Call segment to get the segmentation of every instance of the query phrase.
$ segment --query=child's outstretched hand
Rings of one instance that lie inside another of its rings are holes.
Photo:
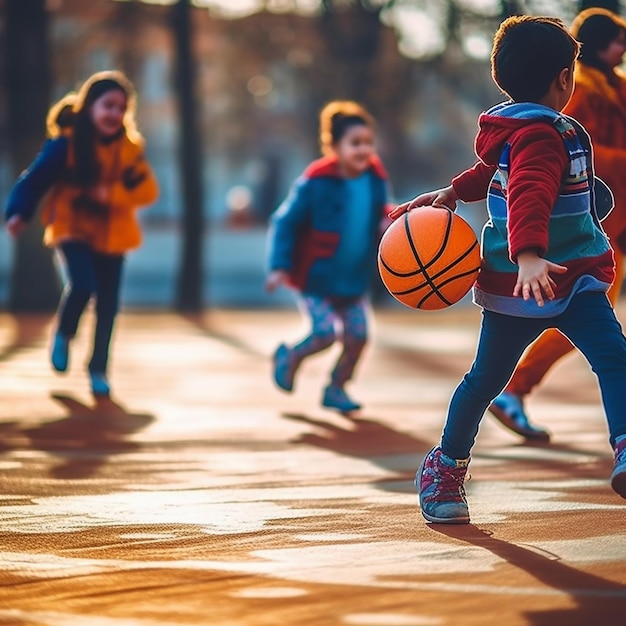
[[[265,286],[267,291],[270,293],[274,292],[279,286],[283,285],[287,285],[289,277],[288,273],[282,270],[275,270],[270,272],[266,280]]]
[[[27,223],[18,215],[13,215],[6,223],[5,227],[7,231],[11,236],[15,238],[19,236],[27,227]]]
[[[562,274],[567,272],[567,268],[549,261],[540,257],[533,251],[524,251],[518,255],[517,260],[519,268],[517,280],[512,296],[517,297],[521,296],[526,301],[533,297],[541,308],[544,304],[544,296],[551,300],[555,298],[554,290],[556,284],[549,274],[551,272]]]
[[[430,206],[447,208],[453,211],[456,209],[456,204],[458,197],[452,185],[447,187],[422,194],[410,201],[400,205],[395,208],[389,213],[389,217],[394,220],[398,218],[405,213],[418,207],[423,206]]]

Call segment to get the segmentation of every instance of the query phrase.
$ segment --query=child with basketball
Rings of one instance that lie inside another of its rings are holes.
[[[343,347],[322,397],[323,406],[343,412],[358,410],[361,406],[347,395],[345,385],[351,378],[366,343],[368,308],[366,295],[375,264],[377,245],[387,207],[387,175],[374,150],[374,123],[368,112],[354,102],[330,102],[320,113],[320,139],[323,157],[311,163],[294,185],[289,195],[272,217],[269,238],[269,273],[265,287],[271,292],[281,284],[294,288],[301,309],[311,322],[311,333],[292,347],[282,343],[275,352],[273,376],[278,388],[288,392],[293,390],[295,374],[304,359],[333,345],[340,335]]]
[[[136,129],[134,120],[135,100],[134,89],[126,77],[118,71],[96,73],[86,81],[77,94],[69,94],[50,109],[47,122],[49,139],[31,165],[20,177],[11,191],[6,209],[6,229],[14,238],[22,232],[32,218],[39,202],[44,197],[43,220],[45,227],[44,243],[56,248],[65,267],[68,281],[58,309],[56,329],[52,340],[51,361],[55,371],[63,372],[68,368],[70,343],[76,332],[83,312],[91,297],[95,297],[96,325],[92,355],[88,367],[92,392],[96,395],[109,395],[110,389],[107,373],[110,341],[118,307],[121,276],[125,253],[140,244],[141,236],[135,210],[155,201],[158,193],[157,182],[144,156],[143,140]]]
[[[434,205],[455,209],[457,200],[472,201],[486,198],[490,217],[482,233],[483,265],[474,289],[474,301],[484,309],[476,356],[471,368],[452,396],[441,442],[427,454],[415,478],[423,515],[429,521],[443,523],[469,523],[469,511],[463,485],[479,424],[489,404],[505,386],[525,348],[547,328],[558,328],[583,353],[598,377],[615,459],[611,480],[613,490],[626,499],[626,413],[623,408],[623,391],[626,387],[626,341],[606,294],[615,276],[612,250],[597,218],[594,204],[592,151],[587,133],[578,122],[560,113],[570,99],[574,85],[574,64],[580,46],[558,19],[517,15],[504,21],[495,35],[491,59],[493,80],[510,99],[481,115],[475,147],[480,161],[454,179],[449,187],[424,194],[392,211],[392,219],[419,206]]]

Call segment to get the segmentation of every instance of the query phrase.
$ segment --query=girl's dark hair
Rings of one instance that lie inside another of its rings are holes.
[[[342,139],[348,129],[356,125],[362,125],[374,128],[374,121],[372,117],[362,106],[355,102],[351,101],[334,101],[327,104],[322,110],[320,114],[320,145],[323,154],[329,154],[337,143]]]
[[[494,37],[491,59],[492,77],[499,88],[515,102],[537,102],[545,96],[554,80],[564,68],[572,68],[579,51],[579,45],[560,20],[554,18],[523,15],[507,18],[500,26]]]
[[[106,71],[94,74],[86,80],[78,92],[68,94],[53,106],[48,113],[47,122],[48,136],[53,137],[61,135],[65,128],[73,127],[74,166],[70,176],[81,186],[90,186],[97,182],[99,174],[99,167],[96,160],[95,149],[96,133],[92,122],[90,109],[94,102],[106,93],[114,90],[121,91],[127,97],[127,107],[123,129],[128,136],[138,136],[134,122],[135,102],[135,95],[133,86],[123,73],[116,71]]]
[[[574,37],[582,44],[579,59],[581,63],[601,70],[606,74],[613,74],[613,68],[609,68],[598,57],[598,53],[606,49],[622,32],[626,32],[626,21],[606,9],[592,8],[579,13],[572,24],[571,31]]]

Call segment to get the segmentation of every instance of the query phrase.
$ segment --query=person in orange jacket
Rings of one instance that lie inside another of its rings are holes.
[[[580,12],[572,24],[571,33],[582,45],[580,54],[575,66],[575,87],[572,97],[563,112],[577,119],[587,130],[593,142],[596,174],[606,182],[613,192],[615,204],[614,210],[601,224],[609,236],[615,258],[616,278],[608,293],[611,303],[615,305],[622,286],[624,255],[626,251],[626,149],[626,76],[618,68],[626,51],[626,21],[606,9],[592,8]],[[531,423],[524,408],[524,399],[557,361],[574,349],[570,341],[557,330],[553,329],[543,333],[519,363],[505,390],[492,402],[489,411],[500,421],[511,430],[529,439],[549,440],[549,431]]]
[[[141,232],[135,210],[155,202],[159,193],[157,181],[144,155],[144,142],[135,125],[136,96],[131,82],[119,71],[98,72],[88,78],[77,93],[70,93],[50,109],[47,121],[49,139],[28,169],[23,172],[13,187],[6,206],[6,230],[16,238],[26,227],[43,198],[44,243],[58,250],[68,280],[58,310],[56,327],[51,346],[51,363],[56,372],[64,372],[68,369],[70,344],[77,331],[80,319],[90,299],[94,296],[97,319],[92,354],[88,367],[92,392],[96,395],[110,395],[110,386],[107,375],[110,341],[119,304],[120,286],[125,253],[141,244]]]

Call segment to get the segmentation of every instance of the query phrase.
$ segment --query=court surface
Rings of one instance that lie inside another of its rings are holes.
[[[323,410],[318,403],[335,350],[304,365],[293,396],[281,394],[270,383],[270,356],[278,340],[295,340],[304,329],[296,311],[212,312],[195,318],[169,314],[123,313],[117,330],[112,363],[113,398],[95,402],[87,391],[84,369],[91,323],[87,318],[73,347],[71,372],[61,377],[51,372],[46,358],[51,318],[0,316],[0,542],[0,624],[28,626],[315,625],[396,626],[501,625],[609,625],[626,623],[626,504],[607,485],[613,461],[594,377],[581,357],[573,354],[558,365],[528,405],[536,421],[552,429],[553,441],[549,446],[527,446],[489,417],[483,421],[467,487],[473,524],[465,526],[429,525],[421,517],[411,480],[422,458],[439,437],[450,393],[472,360],[480,312],[471,305],[430,315],[397,310],[376,313],[372,342],[351,391],[367,408],[348,418]]]

